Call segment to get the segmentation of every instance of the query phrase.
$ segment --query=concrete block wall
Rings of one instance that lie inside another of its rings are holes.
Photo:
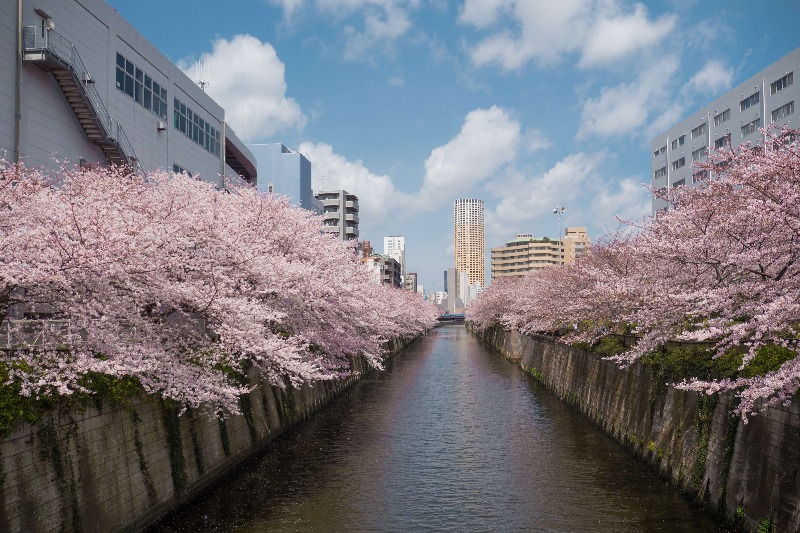
[[[55,410],[45,416],[42,425],[20,424],[10,436],[0,441],[0,532],[99,531],[137,531],[156,523],[253,456],[288,428],[322,408],[371,369],[363,359],[353,358],[353,376],[341,380],[315,383],[296,389],[259,384],[241,402],[242,415],[223,420],[191,409],[182,414],[153,398],[139,398],[128,407],[90,406],[81,411]],[[391,353],[398,353],[408,341],[390,342]]]
[[[736,401],[732,394],[708,396],[693,392],[677,390],[652,374],[649,369],[639,364],[623,369],[597,355],[559,343],[552,338],[520,335],[515,331],[493,328],[481,331],[472,330],[485,344],[518,363],[552,392],[575,407],[693,498],[702,504],[728,526],[741,531],[756,531],[769,525],[773,531],[800,532],[800,397],[787,406],[776,406],[749,418],[748,425],[732,414]]]

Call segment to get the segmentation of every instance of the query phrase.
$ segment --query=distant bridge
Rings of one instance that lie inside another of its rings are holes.
[[[465,319],[465,315],[463,313],[455,314],[446,313],[441,315],[436,319],[441,323],[451,323],[449,322],[458,323],[463,323]]]

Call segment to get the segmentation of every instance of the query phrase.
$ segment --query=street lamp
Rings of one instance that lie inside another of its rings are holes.
[[[558,216],[558,234],[559,252],[560,262],[563,266],[564,261],[563,254],[563,244],[561,234],[562,229],[561,220],[562,215],[565,211],[565,207],[557,207],[553,209],[553,213]]]

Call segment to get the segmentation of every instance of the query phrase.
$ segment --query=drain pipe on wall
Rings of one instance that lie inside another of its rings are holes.
[[[23,48],[22,35],[23,13],[22,0],[17,0],[17,13],[18,17],[17,26],[17,46],[15,99],[15,139],[14,162],[19,163],[21,159],[21,124],[22,120],[21,109],[22,60]]]

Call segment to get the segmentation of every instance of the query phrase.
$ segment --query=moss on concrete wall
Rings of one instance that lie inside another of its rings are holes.
[[[498,327],[474,332],[487,346],[515,361],[553,393],[571,404],[693,498],[730,526],[743,531],[754,531],[767,522],[776,531],[800,531],[800,399],[787,406],[771,407],[745,424],[731,414],[735,407],[735,397],[730,394],[710,397],[665,385],[663,375],[654,375],[650,369],[638,364],[622,369],[598,355],[559,343],[549,337],[525,336]]]
[[[27,532],[136,531],[155,523],[187,502],[238,466],[258,453],[280,434],[326,405],[371,369],[362,358],[353,358],[353,376],[338,381],[313,383],[298,389],[273,387],[259,382],[241,402],[243,414],[223,421],[191,410],[179,416],[179,407],[143,396],[125,405],[93,405],[77,410],[56,409],[43,413],[38,424],[20,423],[8,436],[0,440],[0,531]],[[393,354],[401,350],[410,342],[398,340],[387,344]]]

